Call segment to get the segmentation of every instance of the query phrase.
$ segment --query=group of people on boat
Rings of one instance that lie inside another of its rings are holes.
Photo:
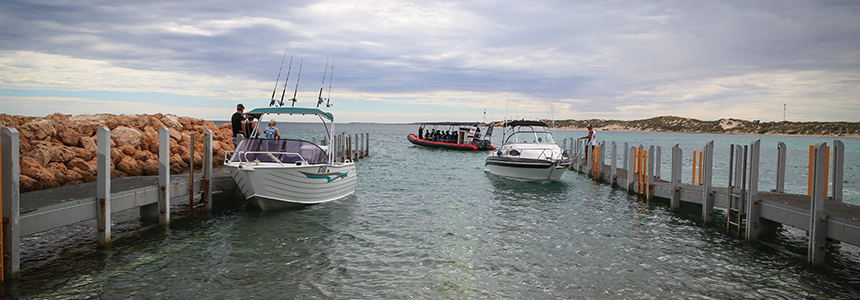
[[[418,138],[424,140],[429,141],[449,143],[459,143],[459,135],[458,131],[454,130],[453,132],[450,130],[445,131],[439,130],[426,130],[420,125],[418,132]],[[475,135],[470,137],[476,138],[480,138],[480,128],[477,128]]]
[[[278,139],[282,139],[279,130],[276,126],[276,121],[273,119],[269,121],[268,127],[261,132],[256,128],[256,124],[254,122],[255,118],[252,116],[247,116],[243,115],[244,107],[241,103],[237,105],[237,110],[231,117],[233,140],[234,148],[243,138],[255,138]]]

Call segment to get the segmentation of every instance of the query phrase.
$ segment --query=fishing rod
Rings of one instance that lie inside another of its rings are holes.
[[[285,91],[287,87],[289,77],[293,58],[291,55],[291,60],[288,69],[288,73],[285,82],[284,88],[282,92],[282,96],[279,103],[279,107],[281,107],[284,105],[284,101]]]
[[[331,70],[332,68],[332,72],[330,72],[330,84],[328,94],[328,98],[326,98],[326,107],[330,107],[332,106],[330,103],[330,97],[332,81],[333,77],[334,60],[334,56],[333,54],[332,61],[332,65]]]
[[[324,74],[322,78],[322,81],[320,91],[318,96],[318,100],[317,107],[319,107],[319,105],[325,100],[321,97],[324,87],[324,81],[325,77],[328,67],[328,58],[325,66],[324,69]]]
[[[285,51],[284,55],[282,59],[282,62],[280,66],[278,75],[276,81],[275,87],[274,87],[272,96],[271,97],[271,101],[269,107],[274,106],[275,102],[275,95],[278,83],[279,83],[279,79],[282,69],[283,64],[285,60],[286,55],[288,50],[288,47]]]
[[[300,78],[301,71],[303,63],[303,57],[300,61],[300,68],[298,73],[296,86],[295,89],[293,98],[288,100],[292,101],[292,105],[290,106],[294,107],[294,106],[297,101],[296,97],[297,93],[298,85]]]

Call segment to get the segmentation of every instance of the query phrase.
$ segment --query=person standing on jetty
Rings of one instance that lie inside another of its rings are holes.
[[[589,130],[588,135],[578,138],[581,139],[587,139],[586,141],[586,145],[585,158],[588,159],[588,153],[591,152],[596,145],[596,134],[594,130],[593,129],[592,124],[588,124],[587,129]]]
[[[232,116],[231,120],[232,126],[232,130],[234,149],[238,144],[244,137],[244,130],[245,130],[243,113],[244,109],[243,104],[239,103],[237,106],[237,110]]]

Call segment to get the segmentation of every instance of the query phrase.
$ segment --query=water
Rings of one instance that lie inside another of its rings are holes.
[[[704,226],[684,213],[672,213],[662,204],[639,202],[635,196],[570,171],[558,182],[542,184],[509,181],[482,172],[486,154],[422,148],[407,143],[406,134],[416,130],[417,126],[337,124],[337,132],[371,133],[371,156],[357,161],[359,183],[354,196],[300,210],[260,212],[239,204],[220,206],[211,216],[189,218],[179,211],[169,228],[154,226],[142,230],[133,215],[117,221],[119,234],[110,250],[95,251],[94,232],[84,225],[68,227],[26,239],[21,282],[6,292],[14,298],[99,298],[176,299],[282,298],[301,299],[571,299],[693,299],[712,298],[796,299],[800,298],[855,299],[860,291],[860,249],[851,245],[834,245],[828,250],[827,269],[807,269],[805,233],[788,227],[765,241],[777,248],[746,243],[713,226]],[[809,144],[833,138],[601,132],[600,139],[664,145],[663,174],[668,177],[669,146],[679,142],[687,154],[716,139],[717,169],[727,165],[728,142],[748,144],[754,138],[762,138],[762,190],[768,189],[768,168],[775,168],[776,140],[789,143],[789,163],[801,179],[788,178],[787,190],[806,192],[805,168]],[[857,181],[858,139],[842,139],[846,144],[846,202],[857,203]],[[310,139],[309,125],[280,124],[281,132]],[[583,131],[556,131],[557,139],[583,136]],[[715,184],[724,172],[715,172]]]

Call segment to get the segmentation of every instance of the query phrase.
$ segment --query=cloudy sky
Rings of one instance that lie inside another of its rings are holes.
[[[333,105],[332,110],[338,122],[470,121],[508,118],[601,119],[631,120],[670,115],[709,120],[732,118],[767,121],[787,119],[791,121],[860,121],[860,1],[793,1],[789,0],[735,1],[542,1],[326,1],[100,1],[3,0],[0,7],[0,113],[41,117],[56,112],[74,115],[100,113],[127,114],[159,112],[215,120],[227,120],[240,102],[247,107],[268,106],[285,50],[288,49],[275,96],[280,99],[289,69],[285,99],[297,92],[298,106],[314,107],[321,86]]]

